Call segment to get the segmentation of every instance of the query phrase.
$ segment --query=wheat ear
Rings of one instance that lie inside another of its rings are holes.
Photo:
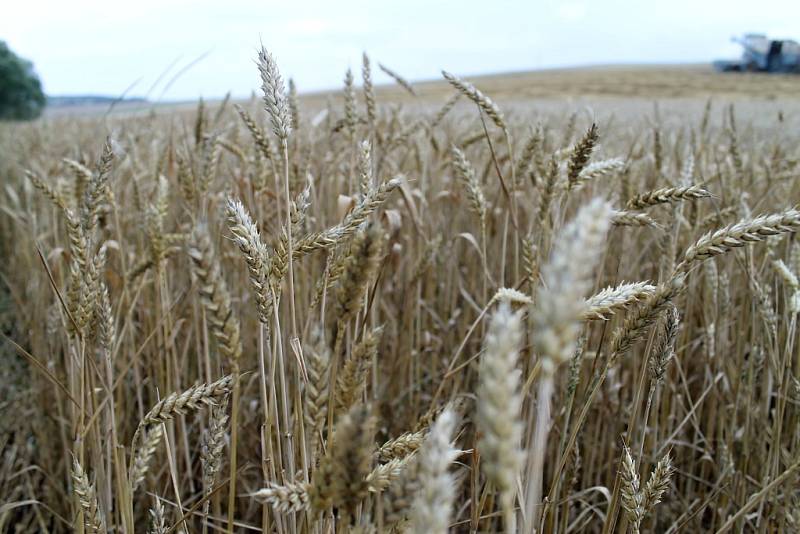
[[[231,374],[211,383],[195,385],[180,393],[173,393],[160,401],[140,420],[139,428],[163,423],[172,419],[177,415],[185,413],[190,410],[196,410],[204,406],[214,405],[230,393],[234,380]]]
[[[403,77],[391,69],[380,63],[378,63],[379,68],[385,73],[389,76],[399,85],[403,88],[413,96],[417,96],[417,94],[410,82],[409,82]]]
[[[377,353],[378,346],[384,328],[378,327],[365,334],[364,338],[355,346],[350,357],[345,363],[337,378],[335,397],[337,413],[345,413],[360,400],[366,387],[367,372]]]
[[[160,498],[155,497],[153,506],[149,511],[151,521],[151,525],[148,534],[167,534],[168,530],[166,521],[166,517],[164,508]]]
[[[362,55],[362,71],[363,91],[368,122],[374,127],[377,116],[376,102],[375,97],[372,79],[370,59],[365,51]]]
[[[380,493],[386,490],[393,482],[401,477],[405,469],[415,458],[415,454],[411,454],[401,458],[394,458],[385,463],[375,467],[366,478],[370,493]]]
[[[443,77],[458,91],[476,104],[494,123],[499,128],[505,131],[508,129],[503,115],[496,103],[470,83],[461,79],[454,75],[446,71],[442,71]]]
[[[661,225],[647,214],[628,211],[623,211],[613,210],[611,218],[612,224],[616,226],[650,227],[652,228],[661,229]]]
[[[586,164],[578,173],[574,180],[568,183],[568,188],[573,189],[578,188],[583,185],[615,174],[623,170],[625,166],[624,160],[617,158],[613,158]]]
[[[270,483],[267,487],[261,489],[250,495],[260,502],[268,503],[277,511],[283,513],[290,513],[303,511],[309,509],[310,505],[309,496],[309,484],[305,483],[290,483],[282,485]]]
[[[352,517],[358,504],[369,494],[369,485],[366,479],[371,470],[374,428],[375,421],[369,408],[363,404],[354,406],[349,412],[339,419],[326,455],[321,461],[311,480],[310,501],[312,507],[316,512],[321,512],[333,506],[337,508],[348,517]]]
[[[410,516],[410,532],[417,534],[446,534],[449,530],[451,513],[456,493],[455,480],[449,470],[457,454],[451,443],[456,425],[456,415],[450,410],[445,410],[436,420],[419,453],[418,475],[420,486],[412,505]]]
[[[596,124],[593,123],[581,139],[575,144],[570,153],[567,165],[567,186],[568,190],[573,189],[578,183],[581,172],[586,168],[593,151],[597,144],[599,137],[599,133]]]
[[[488,208],[486,199],[480,184],[473,168],[462,151],[454,145],[451,150],[453,166],[467,194],[471,208],[479,218],[482,228],[486,226],[486,221]]]
[[[480,361],[476,425],[481,435],[479,446],[483,459],[482,466],[489,480],[500,494],[500,501],[507,532],[513,532],[515,523],[513,509],[516,481],[523,459],[521,448],[522,426],[520,415],[522,400],[520,389],[520,371],[517,367],[518,350],[522,337],[522,325],[521,312],[512,313],[509,303],[502,302],[492,318],[485,342],[484,352]]]
[[[633,534],[639,534],[640,525],[645,513],[643,497],[640,487],[640,483],[637,466],[631,455],[629,448],[624,445],[622,464],[620,475],[622,482],[620,492],[621,502],[627,518],[631,526],[631,530]]]
[[[377,269],[383,247],[382,230],[376,222],[369,225],[355,236],[349,254],[338,282],[336,293],[336,315],[340,322],[346,322],[358,312],[363,304],[363,294],[370,279]]]
[[[670,455],[666,454],[657,464],[644,488],[643,505],[646,512],[650,512],[656,505],[660,503],[665,492],[669,489],[671,477],[674,472]]]
[[[72,478],[73,482],[73,490],[83,513],[83,520],[85,528],[90,532],[96,534],[105,533],[106,531],[104,519],[100,510],[94,485],[89,482],[88,476],[76,458],[73,458]]]
[[[262,47],[258,54],[258,67],[262,81],[263,100],[271,121],[273,132],[280,140],[287,140],[291,132],[292,120],[286,96],[285,86],[274,57]]]
[[[163,426],[159,424],[154,426],[146,432],[142,440],[142,444],[136,451],[133,462],[133,468],[129,476],[130,482],[134,492],[144,480],[149,468],[150,462],[163,436]]]
[[[645,282],[625,283],[624,282],[615,287],[607,287],[594,295],[586,299],[586,305],[582,316],[586,320],[609,320],[616,312],[621,311],[638,302],[650,295],[655,291],[656,287]]]
[[[700,185],[688,185],[690,186],[671,187],[667,187],[654,190],[639,194],[627,202],[627,208],[633,210],[637,210],[646,208],[660,204],[711,197],[711,193],[706,190]]]
[[[701,261],[727,252],[734,248],[743,246],[748,243],[762,241],[771,236],[783,233],[799,231],[800,227],[800,211],[792,208],[776,214],[763,215],[750,219],[746,219],[706,234],[686,250],[683,260],[676,268],[676,272],[688,270],[693,262]]]
[[[266,245],[262,242],[260,234],[256,225],[240,201],[228,198],[226,206],[229,228],[233,235],[233,240],[239,248],[243,255],[248,268],[249,277],[255,297],[259,319],[262,324],[269,324],[274,304],[272,298],[272,293],[269,286],[270,261]]]
[[[213,249],[207,229],[204,225],[199,225],[193,233],[189,246],[189,255],[193,264],[193,272],[197,279],[202,302],[207,311],[212,330],[218,342],[220,350],[228,360],[235,372],[238,371],[238,362],[242,353],[239,322],[233,314],[229,294]]]
[[[581,320],[586,308],[585,294],[590,290],[594,280],[594,271],[600,259],[609,227],[611,212],[610,206],[604,201],[597,198],[580,210],[572,222],[568,224],[560,235],[549,262],[541,270],[544,285],[539,288],[532,317],[534,332],[534,345],[537,352],[543,359],[544,371],[552,373],[557,366],[569,360],[574,352]]]
[[[404,458],[410,455],[419,449],[422,444],[427,433],[427,429],[418,431],[407,432],[386,442],[378,448],[376,455],[377,459],[382,462],[387,462],[396,459]]]

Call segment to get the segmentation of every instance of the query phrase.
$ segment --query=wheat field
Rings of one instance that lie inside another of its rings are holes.
[[[800,310],[800,210],[800,81],[783,77],[716,75],[698,69],[550,72],[475,80],[475,85],[447,71],[437,83],[413,84],[365,56],[360,72],[347,71],[341,92],[299,96],[293,82],[284,83],[276,59],[263,49],[256,60],[263,91],[249,100],[104,114],[62,114],[0,128],[2,290],[0,532],[276,532],[280,533],[379,532],[800,532],[800,354],[796,321]],[[372,75],[380,67],[397,81],[392,87],[373,87]]]

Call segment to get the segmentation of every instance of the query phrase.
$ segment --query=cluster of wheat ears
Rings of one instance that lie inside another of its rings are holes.
[[[348,70],[342,95],[324,105],[305,107],[290,80],[287,90],[274,58],[263,49],[258,55],[263,99],[136,115],[51,119],[5,131],[1,140],[5,189],[2,215],[5,347],[2,352],[0,530],[56,532],[401,532],[787,532],[800,530],[800,353],[796,321],[800,306],[800,230],[798,135],[780,126],[760,131],[736,119],[735,108],[709,105],[696,121],[670,126],[656,114],[643,124],[596,124],[583,114],[547,118],[503,109],[473,85],[445,71],[453,96],[432,110],[417,95],[419,89],[381,65],[408,94],[387,102],[373,86],[370,59],[364,55],[360,88]]]

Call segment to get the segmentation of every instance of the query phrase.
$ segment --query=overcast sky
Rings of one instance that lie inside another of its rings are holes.
[[[119,94],[137,81],[130,94],[159,98],[170,78],[199,55],[209,54],[177,79],[162,97],[168,99],[215,98],[231,90],[235,96],[246,96],[260,85],[254,60],[260,41],[275,54],[283,75],[294,77],[301,91],[339,87],[347,66],[358,70],[362,51],[410,79],[437,78],[442,67],[462,75],[590,64],[708,61],[716,57],[738,56],[738,47],[729,41],[731,36],[749,31],[800,38],[800,0],[575,0],[459,1],[409,0],[394,2],[379,0],[141,0],[118,2],[111,0],[7,0],[0,15],[0,38],[19,54],[33,61],[48,94]],[[174,63],[168,74],[151,90],[161,74]],[[387,78],[376,72],[375,82],[385,82]]]

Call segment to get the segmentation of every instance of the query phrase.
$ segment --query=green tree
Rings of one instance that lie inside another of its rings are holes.
[[[46,104],[46,98],[42,90],[40,81],[33,69],[32,63],[19,57],[9,49],[5,41],[0,41],[0,120],[23,120],[37,118]]]

